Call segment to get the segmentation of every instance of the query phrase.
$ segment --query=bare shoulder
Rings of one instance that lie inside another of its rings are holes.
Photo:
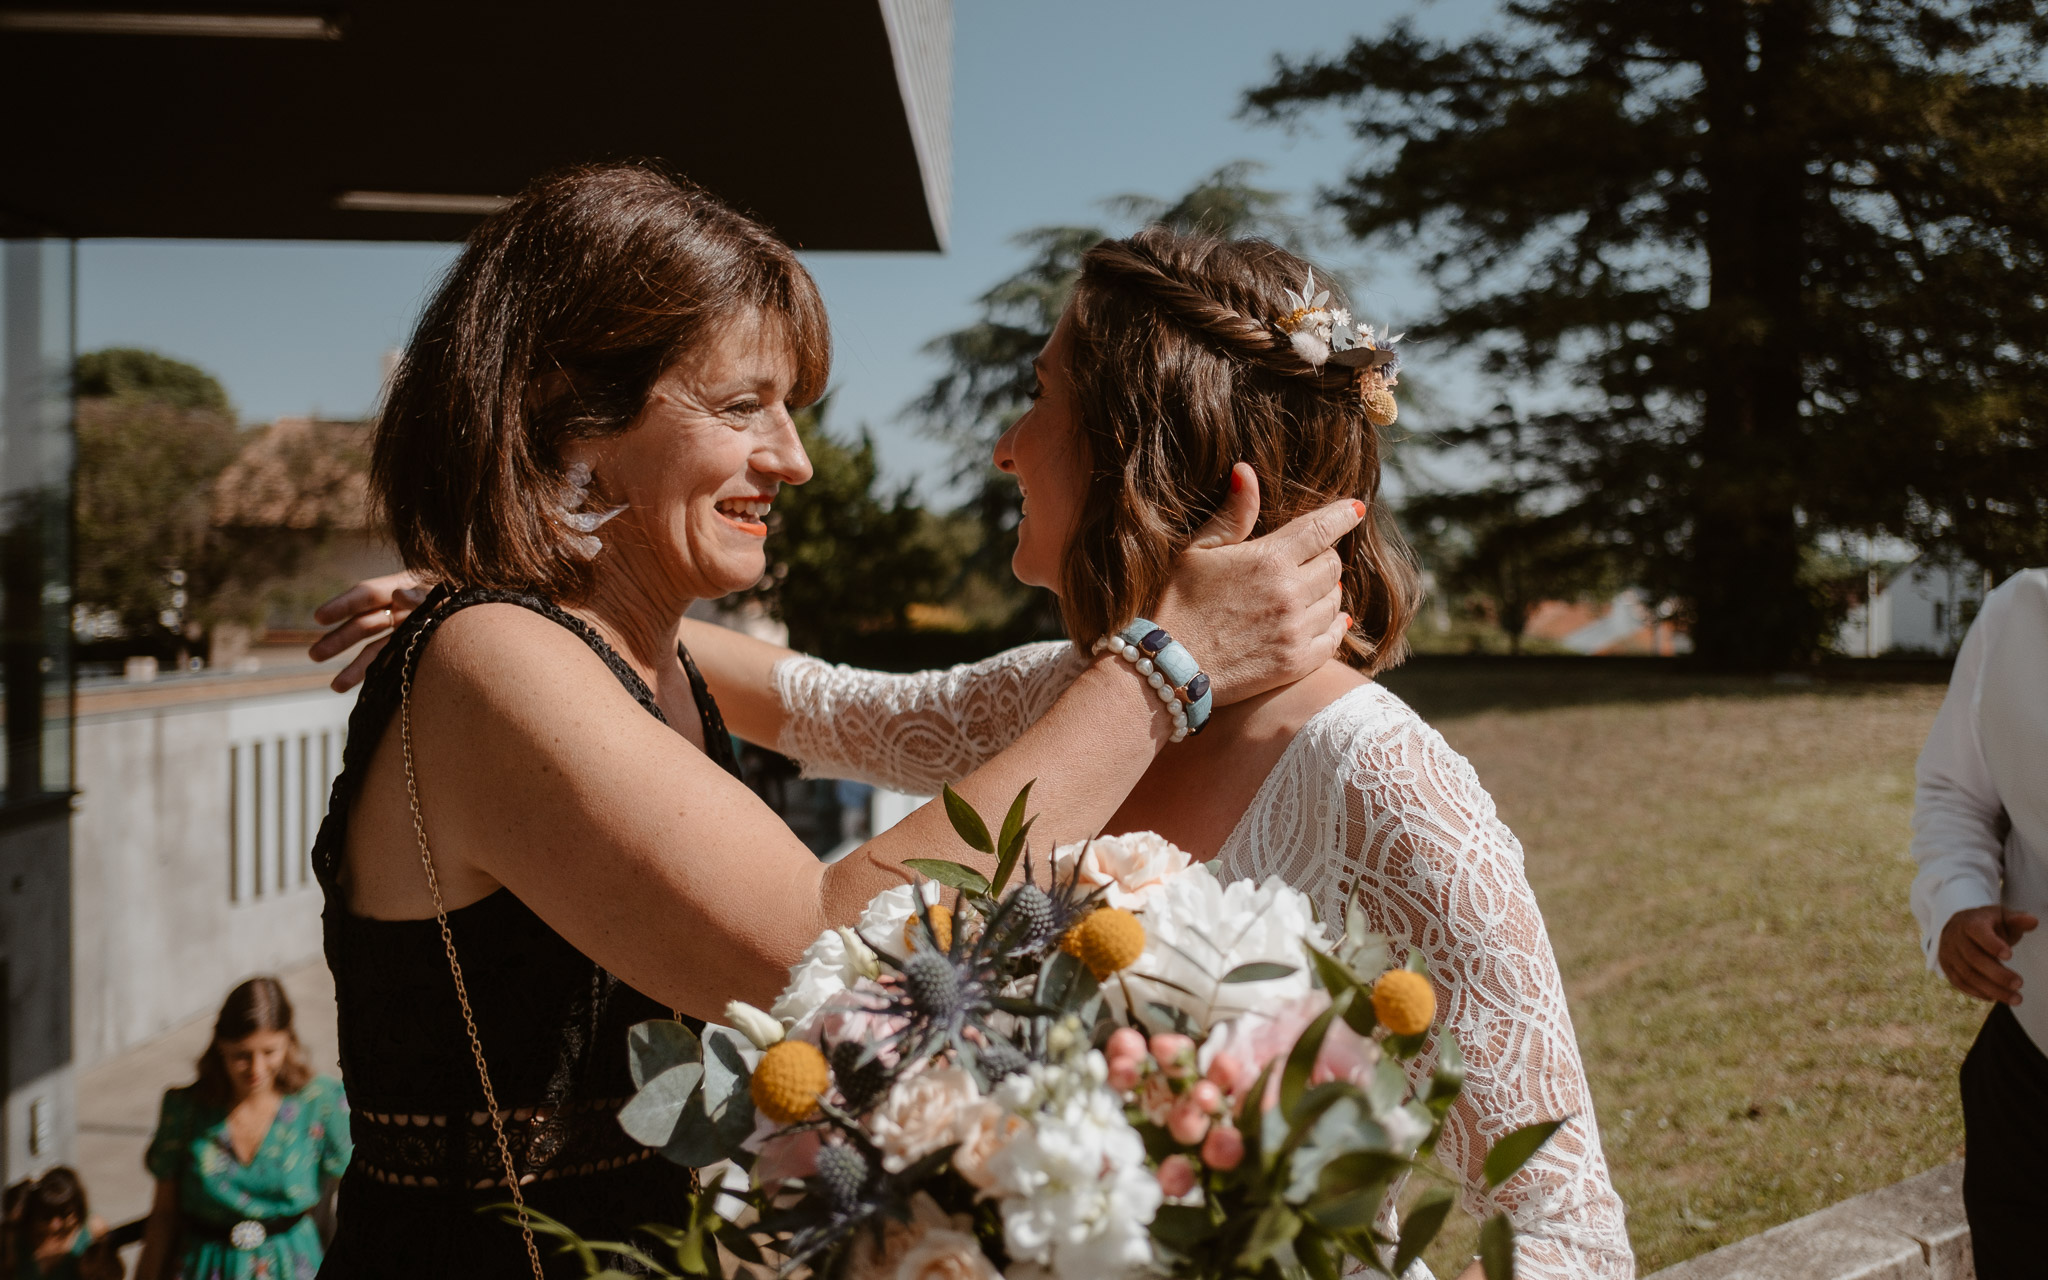
[[[422,702],[514,713],[568,700],[584,705],[640,711],[629,694],[586,642],[559,623],[514,603],[487,603],[465,608],[441,623],[420,655],[415,684]]]

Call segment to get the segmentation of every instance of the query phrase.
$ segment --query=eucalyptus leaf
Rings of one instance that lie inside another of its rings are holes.
[[[950,888],[977,895],[985,895],[990,891],[989,881],[976,869],[950,860],[928,859],[907,859],[901,865]]]
[[[704,1075],[702,1063],[684,1063],[661,1073],[637,1092],[619,1113],[619,1123],[628,1135],[645,1146],[661,1147],[667,1144],[689,1099],[696,1093]]]
[[[1314,969],[1324,989],[1332,993],[1352,989],[1358,985],[1356,978],[1340,961],[1309,946],[1307,950]]]
[[[1399,1107],[1408,1090],[1408,1080],[1400,1063],[1383,1056],[1375,1066],[1372,1077],[1366,1088],[1373,1115],[1380,1115]]]
[[[969,847],[983,853],[994,854],[996,850],[986,825],[970,804],[948,785],[943,785],[942,792],[944,806],[955,831]]]
[[[1486,1280],[1513,1280],[1515,1269],[1513,1254],[1514,1231],[1511,1222],[1505,1214],[1495,1214],[1482,1226],[1479,1238],[1481,1264]]]
[[[1289,1054],[1282,1073],[1279,1101],[1283,1114],[1292,1117],[1304,1095],[1314,1064],[1331,1023],[1350,1001],[1350,993],[1341,993],[1333,999],[1333,1003],[1306,1028]]]
[[[707,1027],[703,1040],[705,1073],[703,1090],[708,1114],[715,1116],[735,1098],[747,1096],[752,1074],[751,1046],[735,1033],[721,1027]]]
[[[1514,1175],[1533,1154],[1566,1122],[1567,1118],[1538,1123],[1520,1128],[1502,1137],[1487,1154],[1484,1164],[1484,1173],[1489,1186],[1498,1187]]]
[[[1428,1190],[1419,1199],[1402,1222],[1396,1254],[1391,1269],[1396,1276],[1401,1275],[1434,1239],[1440,1230],[1453,1204],[1454,1196],[1450,1190],[1441,1187]]]
[[[1288,1245],[1301,1228],[1301,1219],[1284,1203],[1275,1201],[1268,1204],[1255,1223],[1241,1257],[1243,1263],[1255,1266],[1274,1256]]]
[[[1356,1231],[1370,1227],[1376,1219],[1389,1187],[1385,1185],[1368,1185],[1342,1194],[1315,1198],[1302,1208],[1303,1215],[1329,1231],[1340,1233]]]
[[[647,1082],[675,1066],[702,1061],[701,1046],[697,1036],[685,1023],[671,1019],[656,1019],[635,1024],[628,1032],[629,1066],[635,1089],[644,1088]]]
[[[1036,997],[1039,1004],[1062,1010],[1072,1010],[1085,1003],[1100,989],[1091,971],[1076,958],[1061,950],[1053,954],[1041,969]]]
[[[1236,966],[1221,978],[1220,982],[1227,984],[1256,982],[1286,977],[1298,972],[1298,966],[1269,962],[1251,962]]]

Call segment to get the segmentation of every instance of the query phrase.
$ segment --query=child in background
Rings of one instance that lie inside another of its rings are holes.
[[[8,1280],[120,1280],[124,1269],[106,1239],[107,1225],[90,1212],[85,1189],[74,1170],[59,1165],[32,1181],[20,1182],[6,1191],[5,1242],[0,1251]]]

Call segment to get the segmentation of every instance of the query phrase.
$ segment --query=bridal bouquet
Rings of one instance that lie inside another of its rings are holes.
[[[1279,882],[1223,884],[1172,844],[1148,832],[1056,848],[1040,883],[1026,855],[1025,788],[996,834],[950,789],[944,801],[962,839],[998,859],[992,880],[961,863],[911,863],[927,880],[878,894],[855,927],[830,930],[812,943],[770,1011],[737,1004],[701,1040],[679,1022],[644,1023],[632,1033],[636,1095],[619,1118],[631,1136],[694,1168],[729,1162],[678,1226],[648,1228],[672,1263],[630,1244],[583,1242],[544,1219],[535,1228],[565,1238],[597,1275],[605,1254],[665,1275],[729,1273],[725,1258],[859,1280],[1093,1280],[1135,1274],[1335,1280],[1351,1261],[1397,1276],[1423,1251],[1451,1209],[1452,1191],[1432,1186],[1399,1219],[1394,1195],[1408,1172],[1449,1181],[1428,1159],[1463,1077],[1456,1039],[1444,1031],[1433,1076],[1413,1087],[1405,1065],[1423,1049],[1436,1003],[1419,959],[1391,968],[1388,942],[1354,927],[1333,939],[1302,894]],[[1504,1181],[1551,1133],[1554,1122],[1504,1137],[1486,1163],[1489,1180]],[[1512,1275],[1510,1224],[1497,1216],[1482,1229],[1482,1258],[1492,1280]]]

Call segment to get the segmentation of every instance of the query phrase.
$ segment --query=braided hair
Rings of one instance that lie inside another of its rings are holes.
[[[1379,500],[1383,439],[1368,417],[1354,370],[1332,363],[1312,367],[1273,325],[1287,289],[1302,282],[1309,264],[1276,244],[1154,227],[1122,240],[1103,241],[1086,253],[1068,318],[1074,334],[1072,374],[1080,433],[1090,460],[1090,490],[1064,566],[1060,605],[1071,637],[1082,646],[1123,625],[1159,596],[1174,559],[1226,499],[1230,469],[1240,460],[1252,464],[1262,489],[1257,535],[1343,497],[1363,499],[1372,515],[1336,546],[1343,563],[1344,606],[1354,621],[1341,651],[1348,663],[1371,675],[1400,661],[1422,588],[1413,557]]]

